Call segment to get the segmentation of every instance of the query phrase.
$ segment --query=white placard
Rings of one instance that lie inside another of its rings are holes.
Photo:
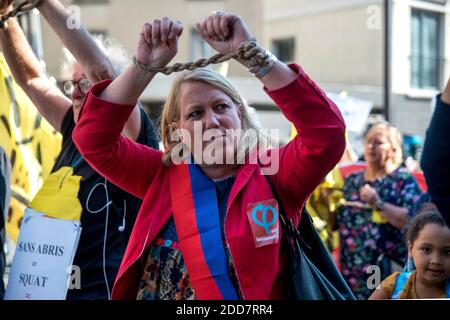
[[[353,132],[357,133],[361,133],[364,128],[371,111],[373,107],[373,102],[366,100],[361,99],[347,96],[342,96],[337,94],[331,93],[327,93],[327,95],[337,106],[340,110],[346,124],[347,130]]]
[[[5,300],[65,300],[67,293],[71,268],[81,232],[81,226],[79,221],[75,221],[52,218],[32,209],[28,208],[25,212],[9,276],[7,289],[5,295]]]

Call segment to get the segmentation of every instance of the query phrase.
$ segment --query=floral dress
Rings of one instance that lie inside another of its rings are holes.
[[[388,223],[378,223],[378,220],[373,220],[373,209],[363,209],[352,206],[342,206],[337,216],[340,238],[340,261],[342,274],[358,299],[367,299],[373,290],[369,288],[368,282],[370,276],[374,275],[373,269],[369,266],[378,266],[380,271],[380,278],[384,279],[391,274],[391,261],[403,265],[407,255],[407,247],[404,238],[404,231],[396,228]],[[421,189],[412,174],[404,168],[399,168],[391,174],[379,179],[369,182],[365,181],[363,170],[350,175],[345,181],[344,188],[344,196],[347,201],[362,201],[359,195],[359,189],[367,183],[373,187],[378,193],[380,198],[387,203],[409,209],[409,218],[413,215],[415,203],[421,195]]]
[[[160,235],[149,249],[143,275],[141,279],[136,300],[195,300],[196,296],[189,277],[178,241],[174,219],[172,217],[163,229]],[[221,224],[221,231],[225,249],[228,259],[228,269],[229,275],[240,297],[242,298],[230,250],[225,241],[224,223],[229,195],[236,177],[230,177],[215,182],[218,205]]]

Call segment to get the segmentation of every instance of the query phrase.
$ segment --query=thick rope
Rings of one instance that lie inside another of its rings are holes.
[[[263,67],[270,62],[270,57],[264,49],[263,51],[254,38],[245,42],[236,50],[226,55],[221,54],[217,54],[207,59],[202,58],[194,62],[183,63],[177,63],[171,66],[161,67],[152,67],[137,60],[135,56],[133,56],[133,63],[142,69],[149,72],[155,73],[159,72],[168,75],[174,72],[179,72],[185,70],[193,70],[197,68],[205,67],[211,64],[218,64],[234,58],[251,61],[250,67],[259,66]]]
[[[42,0],[26,0],[18,5],[17,7],[4,15],[0,17],[0,28],[1,28],[5,29],[6,23],[7,20],[18,15],[19,14],[24,13],[30,11],[35,8],[41,4]]]

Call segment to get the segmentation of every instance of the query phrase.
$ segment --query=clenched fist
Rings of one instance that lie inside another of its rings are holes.
[[[380,199],[378,194],[376,190],[368,184],[365,184],[359,191],[361,200],[362,200],[372,206],[374,206],[379,200]]]
[[[182,33],[183,29],[181,22],[177,21],[173,21],[167,17],[160,19],[156,19],[151,23],[145,23],[140,33],[139,38],[136,55],[137,60],[152,67],[164,67],[171,61],[178,51],[178,40]]]
[[[251,39],[251,34],[240,16],[233,14],[222,12],[216,12],[216,13],[205,18],[204,21],[196,25],[197,29],[205,41],[214,49],[218,52],[225,55],[234,51],[244,42]]]

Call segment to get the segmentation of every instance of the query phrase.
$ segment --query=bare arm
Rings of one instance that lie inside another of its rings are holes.
[[[57,87],[52,84],[43,71],[38,60],[34,54],[20,26],[15,18],[8,19],[8,29],[0,29],[0,46],[10,69],[15,80],[30,98],[41,114],[57,131],[60,131],[62,122],[64,116],[71,106],[71,102]]]
[[[70,18],[69,12],[66,9],[58,0],[45,0],[38,8],[43,17],[44,17],[64,45],[72,53],[75,58],[83,67],[84,72],[87,78],[93,83],[107,79],[113,79],[116,75],[112,65],[108,58],[98,46],[90,34],[81,24],[79,28],[68,29],[67,22]]]
[[[17,22],[12,18],[9,22],[9,30],[0,33],[0,41],[8,63],[13,73],[14,78],[32,100],[42,115],[59,131],[65,114],[71,105],[71,101],[62,94],[59,89],[53,86],[41,69],[38,61],[31,49]],[[63,43],[80,63],[87,78],[93,83],[106,79],[114,78],[116,75],[109,59],[98,46],[84,27],[76,28],[71,30],[65,25],[70,15],[58,0],[45,0],[38,8]],[[138,138],[141,122],[139,110],[136,106],[124,127],[123,134],[134,140]],[[0,0],[3,7],[11,4],[12,0]]]
[[[381,216],[387,220],[390,224],[399,229],[401,229],[405,227],[407,222],[408,214],[408,209],[394,205],[389,203],[385,203],[383,211],[381,211]]]
[[[137,60],[143,63],[156,67],[161,67],[167,65],[177,53],[178,39],[182,32],[183,28],[181,22],[174,22],[165,16],[162,20],[154,20],[152,24],[148,23],[144,24],[139,35],[138,45],[136,53]],[[138,98],[156,74],[151,72],[147,72],[131,63],[124,72],[111,83],[101,94],[100,98],[113,103],[125,105],[135,104]]]
[[[380,211],[380,215],[389,223],[395,227],[399,229],[404,228],[407,222],[409,209],[395,205],[390,203],[384,202],[384,206],[382,211]],[[370,205],[370,206],[375,207],[380,200],[380,196],[376,190],[368,184],[365,184],[360,190],[360,196],[362,200]]]
[[[58,0],[46,0],[39,6],[39,10],[49,24],[58,36],[64,45],[73,54],[75,58],[82,66],[85,74],[92,84],[102,80],[109,79],[114,79],[117,75],[109,59],[99,47],[90,34],[81,24],[79,28],[68,29],[67,22],[70,18],[69,12],[66,9]],[[141,122],[139,108],[136,106],[126,124],[122,133],[133,140],[137,140],[140,130]]]
[[[277,61],[270,71],[266,75],[259,79],[263,84],[265,88],[266,88],[270,91],[276,90],[282,88],[286,86],[292,82],[297,78],[297,74],[285,64],[279,61]]]

